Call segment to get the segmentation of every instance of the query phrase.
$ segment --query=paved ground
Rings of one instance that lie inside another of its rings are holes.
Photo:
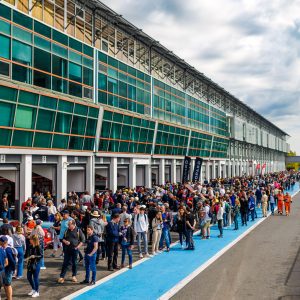
[[[189,299],[214,300],[220,299],[225,300],[240,300],[268,299],[293,300],[300,299],[300,193],[294,199],[292,206],[292,213],[290,217],[280,216],[270,217],[209,267],[194,279],[174,296],[173,300]]]

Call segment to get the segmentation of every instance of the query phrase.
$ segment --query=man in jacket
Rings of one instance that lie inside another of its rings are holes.
[[[112,220],[107,224],[106,229],[107,247],[108,265],[108,269],[109,271],[113,271],[115,269],[119,269],[118,264],[117,266],[118,250],[120,231],[119,224],[120,218],[119,214],[116,214],[112,216]]]
[[[148,240],[147,236],[149,225],[148,217],[145,213],[145,206],[141,206],[140,209],[139,213],[134,216],[134,229],[137,235],[138,249],[140,258],[143,258],[142,248],[141,247],[141,239],[143,239],[144,243],[144,252],[147,257],[149,257],[148,248]]]

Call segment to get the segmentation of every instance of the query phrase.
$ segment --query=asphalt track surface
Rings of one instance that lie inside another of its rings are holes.
[[[271,216],[240,241],[171,298],[174,300],[190,299],[213,300],[240,300],[268,299],[293,300],[300,299],[300,192],[293,199],[292,207],[290,216]]]

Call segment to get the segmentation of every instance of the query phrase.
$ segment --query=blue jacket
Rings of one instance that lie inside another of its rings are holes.
[[[106,227],[106,236],[108,241],[113,242],[119,242],[119,240],[120,234],[119,236],[120,229],[119,224],[113,223],[115,222],[109,221]]]
[[[9,247],[8,246],[5,250],[8,260],[8,264],[5,268],[5,270],[6,272],[15,271],[16,265],[16,260],[13,253],[11,248]]]

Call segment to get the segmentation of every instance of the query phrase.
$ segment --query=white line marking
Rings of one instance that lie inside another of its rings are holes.
[[[236,239],[226,246],[198,268],[185,278],[182,280],[171,289],[160,297],[159,296],[158,300],[168,300],[197,276],[208,267],[213,263],[226,252],[252,231],[263,222],[272,214],[269,212],[266,218],[261,218],[258,222],[253,225],[238,237]],[[290,197],[294,197],[298,192],[299,194],[300,190],[296,192]],[[274,210],[277,211],[277,208]]]

